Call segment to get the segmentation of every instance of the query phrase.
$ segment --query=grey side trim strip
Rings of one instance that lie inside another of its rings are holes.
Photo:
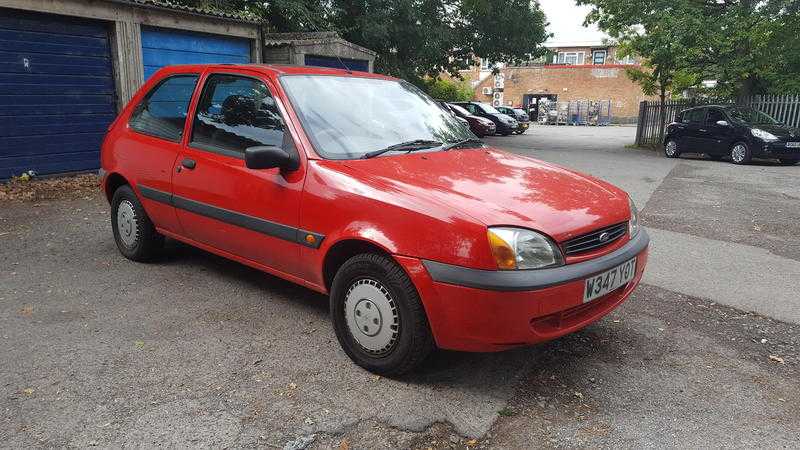
[[[139,189],[142,194],[145,198],[170,205],[173,205],[172,198],[172,194],[140,185],[139,184]]]
[[[650,239],[645,229],[642,228],[636,236],[622,247],[614,252],[588,261],[549,269],[505,271],[496,271],[476,269],[446,264],[428,260],[423,260],[424,265],[433,279],[439,282],[481,289],[496,291],[519,291],[536,290],[585,278],[612,268],[636,256],[649,245]]]
[[[145,198],[169,205],[187,211],[234,225],[287,241],[292,242],[312,248],[319,248],[326,236],[308,231],[240,213],[171,194],[144,186],[139,185],[139,190]],[[306,237],[311,234],[314,238],[312,242],[307,242]]]

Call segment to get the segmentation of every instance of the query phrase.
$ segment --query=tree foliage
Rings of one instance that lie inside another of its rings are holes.
[[[473,99],[474,92],[468,81],[459,81],[447,79],[435,78],[425,79],[425,88],[428,94],[435,99],[442,100],[449,102],[462,101],[469,101]]]
[[[549,37],[545,29],[545,17],[536,0],[256,0],[170,0],[177,3],[229,11],[243,11],[261,18],[274,31],[337,31],[347,40],[377,52],[375,71],[404,78],[423,86],[425,78],[445,71],[455,75],[457,70],[469,67],[474,56],[486,58],[496,61],[516,61],[534,58],[544,51],[540,44]]]
[[[783,91],[799,87],[798,72],[800,65],[798,54],[798,32],[800,28],[800,7],[797,0],[578,0],[578,3],[594,6],[586,21],[596,23],[599,27],[620,40],[623,48],[644,58],[646,71],[650,74],[631,72],[632,78],[646,89],[654,84],[661,86],[662,81],[672,90],[682,87],[675,84],[698,83],[703,80],[713,80],[717,82],[714,94],[722,96],[749,95],[759,93]]]

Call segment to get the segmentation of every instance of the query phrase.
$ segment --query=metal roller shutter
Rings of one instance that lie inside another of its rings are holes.
[[[116,115],[115,92],[107,24],[53,15],[29,13],[0,8],[0,178],[7,178],[31,169],[41,174],[93,169],[99,167],[99,150],[105,131]]]
[[[168,65],[187,64],[232,63],[247,63],[251,62],[250,49],[250,41],[246,39],[156,28],[142,28],[143,63],[145,80],[160,68]]]

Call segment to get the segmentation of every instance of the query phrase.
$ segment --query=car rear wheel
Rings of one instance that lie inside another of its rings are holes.
[[[749,147],[744,142],[740,142],[735,144],[731,148],[731,154],[730,152],[731,161],[735,164],[748,164],[751,160],[752,156]]]
[[[127,185],[123,185],[116,190],[112,199],[111,219],[114,238],[119,251],[127,258],[139,262],[150,261],[164,244],[164,237],[158,233],[132,189]]]
[[[780,164],[786,166],[797,165],[800,160],[796,159],[779,159]]]
[[[676,158],[680,156],[680,150],[677,141],[673,139],[669,139],[665,144],[664,149],[664,153],[666,157],[671,158]]]
[[[358,365],[373,373],[390,376],[397,376],[412,370],[422,363],[434,348],[434,343],[422,302],[413,284],[401,267],[388,257],[377,254],[361,254],[348,259],[338,271],[333,280],[330,299],[330,313],[337,339],[347,355]]]

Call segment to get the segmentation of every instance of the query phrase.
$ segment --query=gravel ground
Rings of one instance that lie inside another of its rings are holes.
[[[173,446],[333,448],[724,447],[796,447],[800,429],[800,327],[790,314],[758,315],[723,287],[698,292],[706,280],[669,277],[668,251],[684,251],[688,241],[701,246],[712,265],[716,247],[765,252],[785,267],[798,261],[797,246],[787,240],[796,229],[797,169],[766,165],[744,168],[698,160],[667,160],[648,152],[624,149],[635,128],[535,127],[529,135],[489,139],[493,144],[589,172],[623,186],[635,197],[654,236],[671,236],[675,242],[658,245],[648,268],[653,274],[618,311],[585,330],[550,343],[497,354],[438,353],[417,373],[397,381],[376,377],[354,366],[339,348],[328,322],[325,297],[187,246],[170,242],[164,256],[153,264],[136,264],[119,257],[110,234],[107,203],[99,194],[56,200],[0,203],[0,362],[0,446]],[[791,295],[756,285],[765,302],[787,302]],[[733,276],[723,279],[741,292],[751,292]],[[769,214],[785,211],[786,226]],[[720,238],[718,231],[724,223],[731,231]],[[769,269],[778,278],[783,273],[780,265]]]

